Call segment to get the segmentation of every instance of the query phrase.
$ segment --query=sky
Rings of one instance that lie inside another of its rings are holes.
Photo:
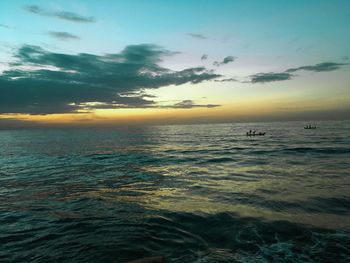
[[[324,1],[316,0],[227,0],[215,1],[173,0],[126,0],[46,1],[3,0],[0,4],[0,128],[27,127],[65,127],[90,126],[97,127],[126,125],[229,122],[252,121],[350,119],[350,2],[346,0]]]

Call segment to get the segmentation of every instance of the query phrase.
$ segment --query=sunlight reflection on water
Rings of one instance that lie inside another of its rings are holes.
[[[72,258],[77,262],[96,261],[122,262],[140,256],[163,254],[172,262],[265,262],[273,259],[311,262],[321,258],[337,257],[339,262],[349,258],[349,250],[342,247],[349,239],[350,217],[349,173],[350,167],[348,156],[350,149],[350,122],[322,122],[316,130],[303,130],[304,123],[290,122],[286,123],[232,124],[151,127],[116,130],[43,130],[1,131],[0,180],[0,259],[20,260],[27,255],[34,262]],[[244,135],[248,129],[265,130],[267,136],[251,138]],[[25,253],[15,253],[21,245],[25,247]]]

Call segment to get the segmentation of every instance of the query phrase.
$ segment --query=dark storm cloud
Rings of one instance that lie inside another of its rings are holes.
[[[51,12],[41,8],[41,7],[34,5],[30,5],[24,7],[25,10],[31,13],[43,16],[46,16],[53,17],[73,22],[86,23],[90,23],[95,22],[95,18],[94,17],[90,17],[82,16],[72,12],[61,11],[55,12]]]
[[[192,33],[190,33],[186,34],[194,38],[202,40],[209,39],[207,37],[202,34]]]
[[[218,66],[224,65],[234,61],[234,60],[238,58],[236,57],[232,56],[228,56],[224,58],[223,61],[220,62],[216,61],[213,63],[213,65]]]
[[[293,75],[288,73],[274,73],[270,72],[272,73],[262,73],[256,74],[251,76],[251,83],[263,83],[277,81],[289,80],[291,79]]]
[[[311,71],[316,72],[320,72],[331,71],[336,70],[345,65],[347,65],[350,63],[341,63],[327,62],[323,62],[325,63],[320,63],[315,65],[307,66],[303,66],[296,68],[291,68],[285,71],[288,72],[295,72],[301,70]]]
[[[77,40],[81,39],[77,36],[67,32],[60,32],[52,31],[48,33],[50,34],[49,35],[59,40],[66,41],[73,40]]]
[[[158,46],[142,44],[128,46],[119,53],[100,56],[84,53],[75,55],[49,52],[37,46],[23,46],[15,54],[16,61],[10,65],[11,69],[3,72],[0,76],[0,113],[24,113],[35,114],[66,113],[80,111],[87,111],[92,108],[139,108],[156,106],[155,102],[142,94],[138,96],[124,96],[125,93],[139,92],[145,89],[156,88],[172,85],[180,85],[186,83],[197,83],[221,77],[203,67],[188,68],[177,72],[157,65],[164,56],[175,54]]]

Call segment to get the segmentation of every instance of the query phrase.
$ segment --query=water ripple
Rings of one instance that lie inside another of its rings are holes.
[[[304,123],[291,122],[287,123],[262,123],[189,126],[166,126],[113,130],[34,130],[0,131],[0,262],[122,262],[148,256],[163,255],[172,262],[350,262],[350,211],[349,178],[350,122],[321,122],[316,130],[303,130]],[[266,137],[251,138],[244,135],[248,129],[266,131]]]

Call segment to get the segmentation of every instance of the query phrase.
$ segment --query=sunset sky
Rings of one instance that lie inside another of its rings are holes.
[[[106,126],[140,124],[156,124],[252,121],[350,119],[350,0],[325,1],[320,0],[272,1],[251,0],[205,1],[178,0],[174,1],[154,0],[94,1],[35,1],[3,0],[0,4],[0,128],[15,127],[54,126]]]

